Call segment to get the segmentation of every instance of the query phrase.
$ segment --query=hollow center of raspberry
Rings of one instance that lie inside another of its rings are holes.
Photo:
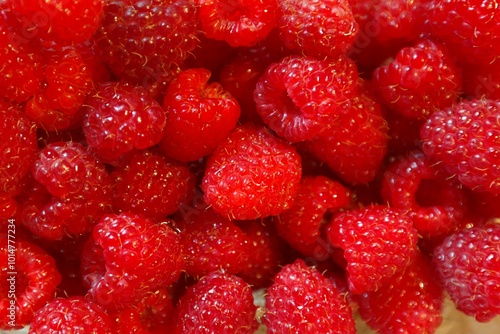
[[[418,205],[422,207],[426,207],[439,206],[449,205],[451,200],[452,190],[448,184],[445,181],[433,179],[423,179],[420,183],[416,193],[416,200]]]
[[[242,1],[238,0],[226,0],[224,1],[218,1],[217,10],[220,16],[225,19],[229,21],[240,21],[241,18],[247,16],[246,14],[247,10],[246,11],[247,6]]]

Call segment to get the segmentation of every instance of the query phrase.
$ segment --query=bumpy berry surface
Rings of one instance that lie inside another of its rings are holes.
[[[358,311],[362,318],[378,333],[384,334],[395,333],[434,333],[442,321],[442,312],[444,295],[442,286],[435,279],[436,274],[431,265],[430,261],[421,254],[417,254],[413,262],[406,267],[399,273],[389,279],[376,291],[364,293],[353,297],[359,306]]]
[[[157,101],[148,96],[145,90],[124,82],[108,82],[99,85],[86,102],[86,113],[83,122],[83,130],[87,143],[98,155],[107,160],[113,160],[118,158],[122,155],[135,149],[145,149],[158,143],[163,136],[166,118],[165,112]]]
[[[388,126],[382,114],[382,106],[364,91],[360,91],[350,102],[350,107],[336,125],[330,127],[320,136],[308,142],[308,149],[318,158],[322,161],[343,180],[351,184],[363,184],[374,180],[381,167],[387,151],[387,138]]]
[[[285,265],[275,277],[273,285],[267,290],[265,311],[263,322],[267,327],[269,334],[290,333],[356,333],[352,312],[343,295],[333,284],[330,280],[325,277],[317,270],[307,266],[303,260],[296,260],[293,264]]]
[[[455,103],[462,89],[462,79],[459,71],[452,56],[444,46],[428,40],[423,40],[411,47],[406,47],[400,50],[393,61],[389,64],[376,69],[373,75],[373,83],[389,108],[394,111],[402,114],[407,117],[422,119],[426,119],[435,111],[449,106]]]
[[[57,142],[49,144],[40,151],[31,169],[34,180],[28,187],[27,194],[22,196],[22,223],[34,234],[41,237],[54,240],[59,239],[66,235],[82,234],[90,231],[92,227],[97,221],[110,207],[111,179],[103,164],[95,159],[91,152],[81,144],[70,141],[68,142]]]
[[[270,66],[257,82],[254,95],[257,111],[267,125],[280,136],[290,141],[295,142],[313,138],[322,132],[331,124],[337,124],[340,117],[346,113],[344,106],[345,102],[354,96],[357,89],[358,75],[355,64],[349,59],[343,56],[339,56],[328,61],[322,61],[311,57],[297,56],[289,56]]]
[[[323,176],[318,176],[314,177],[304,177],[296,197],[295,203],[292,207],[273,219],[275,225],[279,234],[294,248],[306,256],[313,256],[317,250],[319,240],[322,236],[321,230],[323,225],[327,222],[325,218],[327,212],[332,213],[339,209],[348,207],[351,202],[350,191],[340,183]]]
[[[277,22],[277,2],[274,0],[229,1],[229,0],[218,1],[210,0],[198,0],[199,12],[199,18],[203,31],[207,37],[225,41],[230,45],[234,47],[243,46],[251,46],[266,37],[275,26]]]
[[[259,325],[255,319],[256,306],[253,303],[253,299],[251,287],[244,281],[241,278],[218,271],[214,271],[203,278],[187,290],[180,300],[177,305],[177,328],[173,333],[177,334],[188,333],[210,333],[233,334],[253,334]]]
[[[36,313],[29,329],[29,334],[54,333],[74,332],[77,331],[99,334],[108,334],[114,331],[114,325],[112,321],[103,309],[96,303],[81,296],[75,296],[68,298],[57,298],[48,303]]]
[[[343,249],[343,254],[347,264],[348,282],[350,291],[354,293],[361,293],[376,290],[384,281],[393,276],[412,261],[415,255],[418,236],[411,219],[403,210],[380,205],[374,205],[366,207],[338,213],[329,224],[326,231],[328,239],[333,246]]]
[[[232,219],[244,220],[276,215],[292,206],[294,199],[299,187],[301,176],[301,163],[299,155],[293,147],[270,132],[266,128],[248,125],[237,126],[225,141],[218,146],[207,162],[202,184],[205,201],[216,211]]]
[[[494,193],[500,193],[500,154],[500,148],[498,138],[500,134],[499,122],[500,114],[500,102],[496,100],[481,99],[479,100],[465,100],[443,110],[434,113],[421,129],[422,147],[425,154],[429,156],[451,175],[455,175],[463,185],[477,191],[486,191]]]
[[[428,13],[431,32],[443,40],[461,59],[478,64],[490,62],[497,58],[500,53],[500,8],[494,0],[439,0],[432,2],[431,9]]]
[[[197,12],[194,1],[190,0],[156,0],[146,3],[129,0],[125,1],[116,1],[106,1],[101,25],[94,37],[101,51],[102,58],[111,69],[114,74],[120,78],[130,80],[147,88],[158,83],[164,88],[172,78],[172,75],[178,70],[178,66],[197,45],[196,39],[198,27]]]
[[[85,245],[82,254],[82,270],[84,283],[89,289],[89,294],[91,298],[107,308],[112,309],[128,306],[141,300],[146,294],[159,288],[167,286],[177,280],[184,265],[179,237],[170,227],[164,224],[158,225],[141,216],[127,213],[117,215],[105,215],[93,229],[92,236]]]
[[[145,215],[154,220],[158,220],[176,212],[180,205],[188,199],[194,187],[195,181],[194,177],[186,165],[175,161],[171,161],[157,154],[147,151],[136,151],[129,159],[125,165],[116,168],[111,175],[114,181],[113,192],[113,206],[117,212],[127,212]]]
[[[0,100],[0,116],[2,120],[0,127],[0,135],[2,139],[0,143],[0,150],[1,154],[0,159],[0,193],[5,195],[14,196],[19,194],[22,188],[22,182],[30,172],[30,167],[36,157],[37,148],[36,127],[18,108],[11,104]]]
[[[15,235],[15,229],[9,238],[5,233],[0,235],[0,251],[1,257],[0,261],[1,267],[0,276],[1,280],[0,289],[1,294],[0,301],[0,328],[5,329],[15,327],[19,328],[30,323],[33,314],[46,303],[54,298],[56,288],[60,281],[61,277],[56,267],[54,259],[39,247],[29,242],[18,239],[12,239],[12,235]],[[13,311],[8,309],[13,307]],[[15,301],[14,305],[11,301]]]
[[[211,73],[203,68],[185,70],[170,84],[163,101],[163,107],[167,115],[165,130],[165,134],[159,145],[162,151],[167,155],[181,161],[193,161],[201,158],[212,152],[227,136],[235,126],[240,115],[240,108],[238,102],[216,82],[208,83]]]
[[[353,16],[351,9],[347,0],[331,0],[319,1],[309,0],[305,1],[299,0],[278,0],[280,15],[277,26],[281,34],[281,38],[286,46],[291,49],[313,56],[332,56],[338,54],[345,53],[353,44],[359,27]]]
[[[449,235],[434,251],[433,261],[440,280],[459,310],[474,317],[479,321],[487,322],[500,313],[499,289],[500,283],[500,265],[499,261],[500,243],[500,227],[496,225],[485,225],[462,230]]]
[[[210,209],[201,210],[191,209],[194,211],[185,211],[186,215],[180,218],[177,226],[180,230],[180,237],[185,259],[185,270],[187,274],[197,277],[209,274],[211,272],[219,269],[229,274],[236,274],[243,270],[249,260],[250,244],[250,240],[244,232],[233,222],[222,216]]]
[[[407,155],[399,157],[386,168],[382,177],[381,186],[382,197],[386,200],[389,205],[408,211],[408,215],[412,218],[415,229],[423,236],[427,237],[446,234],[455,228],[464,215],[467,209],[467,196],[460,183],[445,179],[447,175],[441,172],[427,156],[420,151],[411,151]]]

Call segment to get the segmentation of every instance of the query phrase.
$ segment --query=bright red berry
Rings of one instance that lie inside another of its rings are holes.
[[[355,95],[358,85],[358,73],[354,62],[344,56],[340,56],[324,61],[309,57],[299,56],[291,56],[271,65],[257,82],[254,95],[257,111],[267,125],[280,136],[291,142],[296,142],[311,139],[323,132],[331,125],[337,125],[340,117],[346,113],[345,103]]]
[[[165,224],[158,225],[144,217],[128,213],[117,215],[104,215],[95,227],[82,252],[82,270],[84,283],[89,289],[89,294],[92,299],[109,309],[115,309],[131,305],[139,301],[149,293],[176,281],[184,268],[184,264],[179,237],[170,227]]]
[[[421,129],[422,147],[425,154],[447,171],[449,175],[455,175],[463,185],[477,191],[486,191],[494,193],[500,193],[500,153],[500,129],[499,125],[500,111],[500,102],[496,100],[479,99],[481,100],[464,100],[450,107],[434,113]]]
[[[117,212],[126,212],[140,214],[144,215],[154,220],[160,220],[177,211],[180,205],[186,202],[194,189],[195,181],[194,176],[189,170],[187,165],[163,157],[148,151],[138,151],[131,155],[125,164],[116,168],[111,174],[114,182],[113,195],[113,206]]]
[[[165,134],[159,145],[160,149],[167,155],[181,161],[192,161],[197,160],[211,153],[228,135],[235,126],[240,115],[240,108],[238,102],[217,82],[207,83],[211,75],[209,71],[202,68],[196,69],[192,68],[184,71],[170,84],[163,102],[163,107],[167,115],[165,130]]]
[[[157,101],[148,96],[147,92],[143,89],[124,82],[107,82],[98,86],[86,102],[86,113],[83,122],[83,132],[89,146],[103,159],[112,161],[135,149],[144,149],[156,145],[163,137],[166,118],[165,112]]]
[[[314,268],[308,267],[303,260],[297,260],[292,264],[285,265],[274,279],[274,283],[267,289],[265,312],[263,318],[263,322],[266,326],[269,334],[296,333],[341,333],[352,334],[356,332],[352,310],[344,298],[342,292],[337,289],[331,281]]]
[[[81,296],[75,296],[67,298],[57,298],[48,303],[36,313],[33,320],[30,325],[28,334],[55,333],[61,333],[78,331],[99,334],[108,334],[114,331],[114,324],[102,307],[96,303]]]
[[[428,40],[422,40],[413,46],[401,49],[391,63],[377,68],[373,74],[373,83],[388,108],[407,117],[419,119],[427,119],[433,112],[449,106],[456,102],[462,90],[462,81],[460,72],[456,65],[454,59],[445,46]]]
[[[352,296],[359,306],[358,311],[364,321],[379,334],[404,333],[435,333],[442,321],[442,314],[444,297],[443,288],[435,279],[436,274],[431,265],[430,261],[418,252],[416,258],[399,273],[390,278],[375,291]]]
[[[0,277],[1,281],[0,286],[0,328],[5,329],[19,328],[30,323],[34,313],[48,302],[54,298],[57,286],[61,280],[61,276],[56,267],[54,259],[39,247],[29,242],[19,239],[13,239],[11,233],[9,237],[4,233],[0,235]]]
[[[325,56],[333,56],[344,53],[353,45],[359,27],[353,16],[350,6],[347,0],[333,0],[319,1],[309,0],[305,1],[301,0],[278,0],[280,15],[277,27],[279,29],[281,38],[287,48],[313,56],[318,56],[321,58]]]
[[[233,334],[253,334],[259,325],[255,319],[256,307],[253,302],[253,299],[251,287],[244,281],[241,278],[218,271],[214,271],[201,279],[187,290],[177,304],[177,327],[174,334],[191,333],[210,333]]]
[[[500,260],[500,226],[493,224],[488,224],[458,231],[447,236],[443,241],[434,251],[433,262],[441,282],[459,310],[481,322],[487,322],[500,313]]]
[[[252,46],[267,36],[276,25],[277,21],[277,10],[278,6],[276,0],[264,0],[236,1],[224,0],[220,1],[212,0],[196,0],[199,7],[199,18],[203,31],[208,38],[213,38],[217,40],[223,40],[233,47],[244,46]]]
[[[300,157],[292,146],[274,135],[267,128],[248,125],[237,126],[224,142],[220,144],[208,159],[202,183],[205,201],[216,211],[229,218],[238,220],[255,219],[272,215],[277,215],[291,206],[298,190],[301,177],[301,164]]]
[[[464,216],[467,210],[467,196],[460,183],[455,180],[448,180],[447,175],[441,172],[440,168],[435,165],[433,161],[420,151],[412,151],[407,154],[398,158],[387,167],[383,174],[381,184],[381,191],[383,199],[391,206],[404,210],[408,210],[408,215],[412,218],[415,229],[424,237],[428,237],[446,234],[458,226],[459,222]]]
[[[413,227],[413,223],[410,217],[402,210],[381,205],[374,205],[342,212],[335,215],[327,227],[327,238],[333,246],[343,249],[343,254],[347,264],[348,282],[350,291],[354,293],[361,293],[375,290],[391,277],[400,271],[412,261],[416,253],[418,236],[417,232]]]

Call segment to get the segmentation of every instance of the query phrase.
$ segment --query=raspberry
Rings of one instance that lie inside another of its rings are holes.
[[[387,137],[388,127],[382,113],[382,106],[377,102],[363,89],[350,102],[351,107],[335,126],[329,127],[326,132],[308,143],[308,149],[338,175],[342,180],[351,184],[363,184],[373,181],[381,168],[383,160],[387,152]]]
[[[434,264],[441,282],[459,310],[470,316],[474,316],[478,322],[487,322],[500,313],[499,300],[500,272],[499,251],[500,225],[490,224],[461,230],[451,234],[434,250]]]
[[[36,182],[32,183],[29,190],[30,195],[25,197],[23,207],[23,224],[37,236],[53,240],[61,239],[64,235],[72,235],[83,234],[90,231],[95,223],[110,207],[111,180],[103,164],[95,159],[88,149],[79,143],[71,142],[57,142],[48,145],[39,152],[37,159],[31,168],[33,177]]]
[[[212,152],[228,135],[237,123],[240,113],[240,108],[237,101],[226,92],[219,83],[214,82],[207,84],[211,74],[208,70],[201,68],[197,69],[189,69],[181,73],[169,86],[163,102],[163,107],[167,115],[165,134],[159,145],[162,151],[167,155],[181,161],[193,161],[201,158]]]
[[[410,47],[406,47],[400,50],[393,61],[389,64],[376,69],[373,74],[373,82],[388,107],[395,112],[400,113],[407,117],[419,119],[426,119],[435,111],[449,106],[456,102],[462,88],[462,83],[460,73],[448,51],[444,46],[428,40],[423,40]]]
[[[36,158],[37,146],[36,131],[36,127],[18,108],[11,104],[0,100],[0,117],[2,120],[0,127],[0,137],[3,139],[0,143],[0,150],[1,154],[0,159],[0,194],[12,196],[16,196],[21,192],[23,180],[25,180],[30,171],[30,167],[32,163]]]
[[[0,234],[0,253],[1,257],[0,261],[1,267],[0,276],[1,280],[0,289],[0,313],[1,317],[0,328],[4,329],[19,328],[29,323],[34,313],[46,303],[54,298],[56,288],[60,281],[61,277],[56,267],[54,259],[39,247],[27,241],[17,239],[13,239],[5,234]],[[9,309],[12,304],[15,307],[13,313]],[[13,245],[11,240],[16,240]]]
[[[259,325],[255,319],[256,306],[253,303],[253,298],[250,286],[240,278],[217,271],[214,271],[201,279],[193,286],[189,288],[179,301],[177,307],[177,327],[173,334],[190,333],[210,333],[233,334],[253,334]]]
[[[68,298],[57,298],[48,303],[36,313],[32,322],[30,325],[29,334],[53,332],[52,333],[74,332],[77,331],[85,332],[89,332],[97,334],[108,334],[114,331],[114,326],[111,320],[104,310],[96,303],[81,296],[75,296]]]
[[[116,212],[127,212],[145,215],[151,219],[158,221],[177,211],[181,203],[186,202],[194,187],[195,180],[194,177],[186,165],[167,159],[159,155],[146,151],[137,151],[124,166],[118,167],[113,171],[111,175],[114,181],[113,206]]]
[[[347,303],[342,293],[325,277],[316,269],[308,267],[303,260],[299,259],[292,264],[285,265],[276,276],[273,285],[267,290],[265,312],[263,318],[263,322],[267,327],[269,334],[297,332],[298,333],[356,333],[355,326],[351,308]]]
[[[334,56],[346,52],[352,45],[358,32],[359,27],[353,16],[350,6],[347,0],[330,0],[318,1],[310,0],[306,1],[292,0],[280,0],[278,3],[280,12],[280,16],[277,26],[280,32],[280,36],[286,47],[313,56],[318,56],[321,58],[325,56]]]
[[[84,283],[89,289],[89,294],[92,299],[109,309],[116,309],[136,303],[149,293],[176,281],[184,267],[179,237],[171,228],[164,224],[156,225],[152,221],[141,216],[128,213],[117,215],[104,215],[94,228],[91,236],[85,245],[82,254],[82,270]]]
[[[321,61],[310,57],[298,56],[289,56],[270,66],[256,84],[254,95],[257,111],[267,125],[280,136],[292,142],[296,142],[311,139],[321,133],[331,124],[336,124],[339,119],[345,112],[344,103],[354,96],[357,89],[358,74],[354,63],[343,55],[327,61]]]
[[[416,258],[399,273],[389,279],[375,291],[352,296],[359,306],[358,311],[362,318],[378,333],[434,333],[442,321],[441,311],[442,313],[444,296],[443,289],[435,279],[436,274],[429,260],[418,252]]]
[[[198,21],[196,17],[197,11],[193,0],[154,0],[146,3],[134,1],[120,1],[110,0],[105,3],[101,25],[94,37],[104,61],[118,78],[127,80],[143,86],[149,90],[154,89],[154,85],[159,85],[162,92],[178,70],[178,66],[197,45]]]
[[[0,97],[18,102],[24,102],[33,95],[40,89],[43,76],[42,64],[43,64],[41,52],[36,49],[37,45],[34,46],[22,37],[20,36],[21,32],[16,29],[16,19],[11,10],[4,5],[0,5],[2,7],[0,11],[0,53],[2,57],[2,65],[0,69]]]
[[[16,13],[18,19],[22,24],[28,36],[64,43],[78,43],[88,40],[97,29],[99,25],[103,8],[103,0],[80,0],[62,3],[55,0],[41,2],[33,0],[28,1],[16,0],[11,0],[10,4],[12,11]]]
[[[317,176],[313,177],[309,176],[302,179],[300,188],[296,197],[295,203],[292,207],[273,219],[278,232],[290,245],[302,254],[306,256],[313,256],[317,253],[318,241],[322,236],[321,231],[322,227],[326,221],[326,214],[334,212],[350,205],[351,199],[349,190],[339,183],[323,176]]]
[[[219,213],[231,219],[247,220],[279,214],[293,205],[294,198],[298,190],[301,176],[301,163],[299,155],[293,147],[274,135],[265,128],[249,125],[243,125],[236,127],[226,140],[222,142],[208,159],[202,183],[202,188],[206,203]]]
[[[498,166],[500,160],[498,137],[500,133],[498,120],[500,116],[500,102],[496,100],[480,99],[482,100],[464,100],[440,111],[434,113],[421,129],[422,150],[451,175],[455,175],[462,184],[476,191],[485,191],[500,194],[500,172]]]
[[[430,23],[430,27],[432,34],[440,38],[457,55],[463,60],[473,63],[482,64],[486,64],[497,58],[500,53],[500,8],[494,0],[438,0],[431,2],[431,7],[427,14]]]
[[[100,85],[88,99],[85,117],[83,121],[83,131],[88,144],[99,156],[107,161],[112,161],[135,149],[144,149],[156,145],[163,137],[166,118],[165,112],[157,102],[148,96],[145,90],[124,82],[107,82]]]
[[[453,230],[464,216],[467,208],[466,194],[459,183],[448,179],[431,160],[420,151],[411,151],[406,155],[400,157],[389,165],[382,176],[381,191],[383,197],[389,205],[408,211],[408,215],[412,218],[415,229],[424,237],[443,235]]]
[[[500,59],[498,59],[490,63],[482,64],[466,64],[462,66],[463,76],[464,77],[463,82],[464,93],[472,98],[500,99]]]
[[[209,209],[193,211],[178,220],[177,226],[180,230],[180,237],[185,259],[185,270],[187,274],[196,277],[204,276],[217,269],[222,270],[229,274],[236,274],[243,270],[249,261],[250,243],[251,241],[235,223]]]
[[[208,38],[213,38],[217,40],[223,40],[233,47],[244,46],[252,46],[267,36],[277,23],[277,2],[273,0],[230,1],[228,0],[219,1],[209,0],[198,0],[199,12],[199,18],[203,31]]]
[[[344,257],[347,262],[348,284],[351,292],[357,294],[377,290],[384,282],[410,263],[415,256],[418,236],[417,232],[413,227],[413,223],[410,217],[402,210],[381,205],[374,205],[363,208],[337,213],[327,227],[326,231],[328,239],[332,245],[343,249]]]
[[[45,80],[43,89],[32,97],[27,103],[25,107],[25,111],[30,118],[37,122],[38,127],[48,130],[59,130],[73,127],[79,127],[83,118],[82,104],[92,89],[92,70],[86,60],[77,47],[70,46],[68,47],[59,47],[46,51],[46,56],[48,64],[45,68]]]

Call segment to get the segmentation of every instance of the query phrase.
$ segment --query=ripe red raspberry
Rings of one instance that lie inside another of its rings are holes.
[[[500,53],[500,8],[495,0],[437,0],[431,2],[431,7],[427,14],[430,22],[430,27],[432,34],[440,38],[460,59],[473,63],[482,64],[486,64],[497,58]]]
[[[299,187],[301,176],[301,160],[294,147],[274,135],[265,128],[249,125],[244,125],[236,127],[226,140],[222,142],[208,159],[202,183],[202,188],[206,203],[219,213],[231,219],[245,220],[255,219],[278,214],[292,206]]]
[[[450,107],[434,113],[421,129],[422,147],[423,151],[451,175],[455,175],[463,185],[477,191],[486,191],[494,193],[500,193],[500,171],[498,167],[500,160],[500,144],[498,140],[500,133],[499,123],[500,113],[500,101],[496,100],[482,99],[478,100],[464,100]]]
[[[275,0],[244,0],[234,1],[224,0],[220,1],[210,0],[196,0],[199,7],[199,18],[204,34],[209,38],[213,38],[217,40],[224,40],[230,45],[234,47],[243,46],[252,46],[267,36],[276,25],[277,21],[277,10],[278,6]]]
[[[401,156],[389,165],[385,170],[382,177],[381,186],[382,197],[391,206],[404,210],[408,210],[408,215],[412,218],[414,226],[421,236],[428,237],[446,234],[458,226],[459,222],[464,216],[467,210],[467,195],[459,183],[454,180],[448,180],[446,175],[425,155],[420,151],[411,151],[406,156]]]
[[[435,111],[449,106],[456,102],[462,90],[462,81],[459,69],[455,66],[455,61],[444,45],[439,44],[429,40],[423,40],[410,47],[401,48],[393,61],[387,65],[379,67],[373,72],[373,83],[384,101],[388,108],[407,117],[419,119],[426,119]]]
[[[180,237],[185,259],[185,270],[187,274],[196,277],[200,277],[206,275],[215,270],[222,270],[229,274],[236,274],[242,271],[249,261],[250,246],[251,240],[235,223],[209,209],[199,210],[192,208],[192,211],[177,220],[177,227],[180,231]]]
[[[198,28],[197,11],[194,0],[154,0],[146,3],[129,0],[125,1],[108,0],[105,4],[101,25],[94,37],[101,52],[102,58],[118,78],[127,80],[145,87],[149,90],[154,89],[154,85],[159,85],[162,92],[174,74],[178,71],[178,67],[197,44],[197,36]]]
[[[474,316],[478,322],[487,322],[500,313],[500,295],[499,291],[500,283],[500,242],[500,226],[493,223],[481,226],[477,226],[450,234],[434,251],[433,261],[441,282],[459,310],[470,316]]]
[[[317,247],[321,247],[318,243],[322,235],[322,228],[325,222],[325,215],[347,207],[351,204],[351,200],[350,191],[340,183],[323,176],[309,176],[303,178],[293,206],[278,216],[274,217],[273,221],[279,234],[295,249],[305,256],[314,256],[318,251]]]
[[[350,102],[350,108],[335,126],[331,126],[320,136],[307,144],[309,150],[332,170],[343,180],[351,184],[363,184],[373,181],[381,168],[387,152],[388,126],[382,114],[382,106],[369,95],[363,88]]]
[[[430,261],[418,252],[416,258],[399,273],[389,279],[375,291],[352,296],[359,306],[358,311],[362,318],[372,329],[381,334],[398,333],[434,333],[441,323],[444,297],[443,288],[435,279],[436,274],[431,265]]]
[[[40,88],[43,76],[42,56],[37,44],[33,45],[27,40],[22,38],[22,32],[18,29],[17,20],[11,10],[5,4],[0,4],[1,8],[0,13],[0,53],[2,56],[2,65],[0,69],[0,97],[18,102],[24,102],[38,91]]]
[[[18,108],[11,104],[0,100],[0,117],[2,121],[0,125],[0,136],[2,140],[0,143],[0,194],[11,196],[16,196],[21,192],[23,181],[29,175],[31,165],[36,158],[37,146],[36,127]]]
[[[98,86],[86,102],[86,113],[83,122],[83,130],[88,145],[103,159],[112,161],[135,149],[144,149],[156,145],[161,139],[164,133],[166,114],[158,102],[149,97],[144,89],[124,82],[107,82]]]
[[[337,213],[327,227],[327,237],[331,244],[342,249],[347,263],[348,282],[350,291],[357,294],[375,290],[387,280],[410,263],[415,256],[418,237],[417,231],[413,227],[413,223],[410,217],[402,210],[381,205],[373,205],[368,207]]]
[[[159,145],[161,150],[167,155],[181,161],[192,161],[197,160],[211,153],[228,135],[235,126],[240,115],[240,108],[238,102],[217,82],[208,83],[211,74],[207,69],[199,68],[185,70],[170,84],[163,101],[163,107],[167,115],[165,130],[165,134]]]
[[[177,305],[177,327],[173,334],[192,333],[196,333],[202,328],[204,333],[237,334],[253,334],[259,325],[255,319],[256,307],[253,302],[253,299],[251,287],[244,281],[241,278],[218,271],[214,271],[203,278],[188,289],[179,301]]]
[[[239,222],[237,225],[248,237],[250,241],[248,249],[248,259],[244,268],[237,275],[242,278],[255,289],[269,286],[282,265],[288,260],[290,249],[284,240],[280,238],[270,220],[264,219],[265,220],[247,221]]]
[[[46,303],[54,298],[57,286],[61,280],[61,276],[57,270],[54,259],[39,247],[27,241],[10,238],[4,233],[0,235],[0,306],[0,329],[6,329],[19,328],[29,323],[34,313]]]
[[[36,235],[45,238],[55,240],[67,235],[83,234],[90,231],[95,222],[110,208],[111,179],[104,166],[101,162],[97,161],[87,147],[75,142],[58,142],[49,144],[39,152],[37,159],[31,167],[34,181],[30,186],[27,196],[23,196],[23,224]]]
[[[48,303],[36,313],[30,325],[28,334],[47,333],[59,333],[80,331],[98,334],[108,334],[114,332],[114,325],[112,321],[103,309],[96,303],[81,296],[75,296],[67,298],[57,298]]]
[[[147,218],[129,213],[124,213],[119,215],[110,214],[105,216],[95,225],[91,237],[84,246],[82,253],[82,270],[84,283],[89,289],[89,294],[92,299],[109,309],[116,309],[136,303],[149,293],[177,281],[184,266],[179,236],[166,224],[157,225]]]
[[[92,69],[87,62],[86,58],[79,49],[85,48],[85,46],[78,47],[72,46],[57,47],[46,51],[46,56],[45,79],[43,85],[43,89],[32,97],[27,103],[24,109],[27,115],[36,122],[39,127],[48,130],[58,130],[70,128],[80,127],[83,117],[83,111],[81,107],[87,96],[91,91],[93,87]]]
[[[280,136],[292,142],[296,142],[314,138],[332,124],[336,125],[340,117],[346,113],[345,102],[354,97],[358,83],[358,73],[354,62],[343,56],[323,61],[314,58],[301,56],[291,56],[283,59],[279,62],[270,65],[264,74],[256,84],[254,95],[257,111],[267,125]]]
[[[129,159],[125,165],[116,168],[111,175],[114,181],[113,196],[113,205],[116,212],[126,212],[140,214],[144,215],[153,220],[160,220],[177,211],[181,203],[185,203],[191,195],[195,185],[195,178],[186,165],[165,158],[161,156],[148,151],[136,151]]]
[[[267,290],[265,311],[262,322],[267,326],[268,334],[289,333],[344,333],[348,334],[356,332],[352,311],[341,292],[335,287],[331,281],[314,268],[308,267],[303,260],[299,259],[292,264],[285,265],[276,276],[273,285]]]
[[[332,56],[346,52],[353,44],[359,27],[353,16],[350,6],[347,0],[331,0],[319,1],[309,0],[305,1],[299,0],[278,0],[280,15],[277,26],[280,32],[280,36],[286,47],[309,55],[322,57],[327,56]]]
[[[23,37],[29,39],[36,38],[63,43],[79,43],[88,40],[98,28],[101,18],[103,6],[103,0],[78,0],[61,3],[60,1],[52,0],[42,2],[34,0],[11,0],[10,5],[13,12],[17,15],[18,19],[23,26]]]
[[[480,64],[466,64],[462,65],[464,93],[472,98],[483,98],[500,100],[500,59],[498,59],[490,63]]]

